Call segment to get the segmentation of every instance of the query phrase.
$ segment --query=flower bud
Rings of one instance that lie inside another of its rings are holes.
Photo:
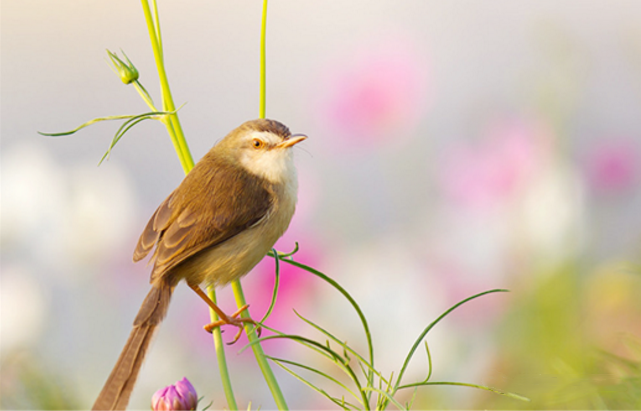
[[[116,54],[111,52],[112,51],[107,50],[108,53],[113,65],[112,69],[120,76],[121,80],[124,84],[129,84],[135,81],[139,78],[139,72],[123,51],[123,55],[126,57],[127,63],[120,59]]]
[[[173,385],[168,386],[157,391],[152,398],[152,410],[157,411],[190,410],[196,410],[198,400],[196,391],[190,382],[185,378],[184,378]]]

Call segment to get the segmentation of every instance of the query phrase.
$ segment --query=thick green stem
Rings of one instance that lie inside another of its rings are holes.
[[[221,375],[221,380],[225,394],[228,406],[230,410],[239,410],[234,395],[226,359],[220,327],[218,327],[212,331],[215,347],[219,370]],[[217,304],[217,301],[214,287],[208,287],[208,295],[213,302]],[[210,317],[212,322],[218,321],[219,317],[213,309],[210,309]]]
[[[276,379],[270,366],[260,343],[256,343],[251,345],[253,351],[255,355],[258,364],[271,392],[277,407],[280,410],[287,410],[288,408],[287,404]],[[246,305],[246,302],[242,288],[239,281],[232,282],[232,287],[237,306],[240,307]],[[245,329],[250,344],[255,342],[258,338],[256,331],[256,327],[246,322]],[[241,311],[241,317],[250,318],[248,310]]]
[[[258,364],[268,385],[279,411],[288,409],[286,402],[260,343],[256,343],[251,345]],[[259,118],[265,118],[266,98],[266,33],[267,11],[268,0],[264,0],[263,3],[261,32],[260,53],[261,58],[260,67],[260,93]],[[246,305],[244,294],[239,280],[231,282],[237,306],[240,307]],[[250,343],[258,339],[254,326],[247,324],[245,328]],[[240,316],[249,317],[248,310],[244,310]]]
[[[164,59],[157,4],[153,1],[154,12],[153,17],[147,0],[141,0],[159,76],[161,87],[163,107],[174,107],[169,111],[175,111],[175,107],[171,93],[164,65]],[[163,121],[166,127],[185,173],[187,175],[195,165],[189,149],[177,115],[175,112]],[[232,388],[231,379],[228,371],[220,327],[212,331],[220,375],[229,409],[234,410],[238,409]],[[149,97],[147,92],[139,89],[139,92],[147,104],[153,106],[153,103]],[[215,287],[209,286],[208,291],[209,297],[216,302]],[[218,320],[217,314],[210,309],[211,322]]]
[[[158,13],[156,1],[152,0],[154,11],[153,16],[147,0],[142,0],[143,9],[161,85],[163,111],[175,112],[175,106],[171,93],[164,65],[164,58]],[[183,133],[177,113],[168,116],[164,122],[183,168],[186,174],[193,168],[194,163]],[[230,376],[228,371],[220,327],[213,330],[213,336],[221,378],[229,409],[234,410],[238,409],[233,392]],[[260,344],[254,344],[253,349],[260,368],[272,393],[278,408],[282,410],[288,408],[286,403]],[[265,41],[267,0],[264,0],[263,7],[261,38],[261,62],[260,117],[265,118],[265,90],[266,86],[265,51]],[[244,294],[239,281],[233,281],[232,286],[237,303],[239,307],[245,305]],[[253,326],[248,325],[245,329],[250,341],[254,341],[258,338]],[[148,105],[153,106],[153,103],[146,92],[139,89],[139,92]],[[211,299],[215,302],[216,296],[214,287],[210,286],[207,291]],[[218,315],[211,309],[210,314],[212,321],[218,321]],[[242,316],[249,316],[244,311]]]
[[[153,17],[147,0],[142,0],[142,4],[148,29],[159,77],[162,95],[163,111],[175,111],[175,105],[171,93],[164,65],[164,58],[161,39],[159,22],[157,18]],[[184,170],[186,174],[193,168],[194,163],[187,145],[177,113],[169,115],[169,124],[167,128],[170,134],[171,138]],[[154,17],[158,15],[156,3],[154,0]]]

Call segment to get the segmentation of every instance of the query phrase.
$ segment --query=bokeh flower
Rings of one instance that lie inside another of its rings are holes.
[[[604,139],[592,147],[588,153],[586,164],[586,177],[589,187],[596,192],[601,193],[607,193],[620,192],[633,187],[639,176],[639,165],[640,157],[639,147],[630,140],[620,139]]]
[[[546,132],[540,127],[524,121],[508,119],[497,123],[491,127],[485,138],[478,144],[453,144],[445,155],[439,178],[443,189],[455,203],[474,209],[482,209],[491,207],[509,199],[529,183],[534,175],[542,169],[547,158],[549,138]]]
[[[314,310],[318,306],[317,299],[318,286],[322,286],[322,281],[306,271],[285,262],[279,263],[280,280],[276,303],[270,316],[266,321],[266,325],[287,333],[292,333],[305,324],[296,315],[293,310],[307,313]],[[265,257],[242,282],[246,300],[249,304],[252,317],[257,321],[266,313],[272,299],[274,284],[275,263],[273,258]],[[297,241],[300,249],[293,256],[294,260],[318,269],[323,269],[321,262],[324,257],[323,247],[308,234],[295,231],[292,226],[275,245],[275,249],[286,254],[293,250]],[[219,292],[219,300],[224,307],[235,307],[235,303],[231,298],[231,293],[227,291]],[[274,350],[287,346],[278,342],[272,342],[269,347]],[[246,344],[247,336],[243,333],[238,344]],[[251,353],[246,350],[247,358],[251,360]]]
[[[326,96],[321,101],[320,122],[331,130],[330,135],[340,138],[341,142],[363,149],[380,146],[383,142],[397,146],[410,136],[424,112],[426,100],[427,67],[420,54],[409,39],[393,38],[372,46],[363,46],[355,50],[351,50],[344,56],[336,56],[330,63],[330,68],[326,70],[324,85],[322,92]],[[342,150],[346,146],[341,144]]]
[[[157,391],[152,398],[152,409],[155,411],[182,410],[195,410],[197,406],[198,400],[196,390],[186,377],[172,385],[170,385]]]

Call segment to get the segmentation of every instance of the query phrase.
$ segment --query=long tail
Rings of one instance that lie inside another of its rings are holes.
[[[118,360],[93,406],[92,410],[124,410],[127,406],[148,347],[155,330],[166,314],[174,287],[166,284],[161,284],[152,288],[145,299],[134,322],[133,328]]]

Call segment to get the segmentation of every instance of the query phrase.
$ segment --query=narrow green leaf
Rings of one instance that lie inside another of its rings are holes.
[[[274,253],[275,270],[274,287],[271,301],[269,307],[263,318],[258,322],[263,323],[268,319],[272,312],[274,308],[278,294],[280,278],[280,257],[278,256],[278,252],[274,249],[272,249],[273,255]]]
[[[412,397],[407,405],[407,409],[411,409],[416,398],[417,393],[418,389],[418,387],[415,387],[415,389],[413,391]]]
[[[421,342],[430,330],[444,318],[455,309],[467,302],[487,294],[499,292],[507,292],[510,290],[502,289],[494,289],[476,294],[461,301],[452,306],[426,327],[415,341],[404,361],[400,371],[394,389],[391,391],[393,396],[399,388],[403,376],[408,366],[410,361]],[[387,404],[383,404],[383,408],[385,408]]]
[[[112,150],[119,141],[124,135],[128,131],[137,124],[149,118],[150,117],[142,117],[144,118],[139,118],[132,122],[125,123],[121,126],[112,140],[109,147],[101,159],[98,164],[100,166],[104,160],[108,160]]]
[[[363,365],[363,362],[359,361],[358,360],[358,364],[360,369],[363,374],[363,376],[367,379],[369,375],[369,369],[365,369],[367,368]]]
[[[322,350],[317,348],[316,346],[310,345],[303,341],[297,340],[292,340],[295,342],[302,345],[319,354],[325,357],[331,361],[334,361],[334,357]],[[277,335],[283,336],[286,339],[288,335],[270,327],[264,324],[261,324],[262,328],[269,331],[273,332]],[[245,347],[242,348],[245,349]]]
[[[405,410],[406,408],[396,400],[387,392],[381,389],[376,388],[372,387],[364,387],[363,390],[374,392],[376,392],[380,394],[388,400],[388,402],[392,402],[399,410]]]
[[[424,342],[425,346],[428,360],[428,374],[424,382],[427,382],[430,378],[432,374],[433,367],[432,364],[432,360],[430,352],[427,341]]]
[[[252,345],[265,341],[269,340],[278,339],[287,339],[295,341],[305,342],[305,343],[315,347],[329,354],[332,359],[336,360],[343,365],[343,360],[340,354],[337,353],[331,349],[320,343],[316,341],[298,335],[284,334],[277,335],[262,337],[253,342],[250,343],[243,347],[239,352],[239,354]]]
[[[379,389],[387,393],[392,392],[391,388],[394,380],[394,372],[392,371],[388,380],[386,382],[383,378],[379,378]],[[376,409],[381,410],[385,408],[388,401],[387,396],[385,396],[379,392],[377,398],[377,404]],[[383,389],[383,382],[387,383],[385,389]]]
[[[273,258],[276,253],[281,258],[279,259],[284,259],[292,256],[298,252],[299,250],[299,243],[295,241],[295,246],[294,250],[288,253],[286,253],[280,252],[274,249],[270,250],[267,254],[269,256]]]
[[[353,307],[359,317],[363,327],[367,341],[369,356],[369,363],[374,369],[374,355],[371,334],[367,320],[360,307],[348,292],[334,280],[323,273],[311,267],[289,259],[282,260],[282,261],[303,269],[313,274],[322,279],[341,293]],[[373,372],[368,377],[368,384],[373,385]]]
[[[302,376],[283,364],[276,361],[276,363],[282,368],[300,381],[325,397],[335,404],[344,409],[349,410],[348,404],[350,406],[354,409],[358,409],[358,407],[351,404],[343,399],[339,400],[329,394],[324,390],[316,386]]]
[[[352,380],[357,387],[359,392],[363,395],[363,402],[365,409],[369,410],[368,398],[362,388],[361,382],[360,381],[349,364],[345,362],[342,356],[329,347],[308,338],[297,335],[282,334],[282,335],[269,336],[260,338],[252,342],[241,349],[239,353],[245,350],[246,348],[264,341],[274,339],[287,339],[301,341],[305,342],[327,352],[332,357],[334,364],[338,365]],[[329,341],[327,341],[327,342],[329,346]]]
[[[369,373],[374,373],[375,374],[384,381],[386,381],[378,371],[366,360],[357,352],[349,346],[344,342],[340,340],[335,336],[327,330],[308,319],[304,317],[295,310],[294,309],[295,314],[302,320],[306,323],[325,335],[341,346],[344,350],[344,351],[352,353],[359,361],[359,364],[364,364],[368,368],[369,372],[364,374],[369,382]],[[345,357],[349,360],[347,356]]]
[[[399,373],[397,382],[396,386],[397,388],[400,384],[405,371],[411,359],[419,345],[431,329],[450,313],[455,309],[464,304],[472,300],[487,294],[499,292],[508,292],[508,290],[502,289],[494,289],[488,291],[482,292],[467,298],[457,303],[451,307],[442,314],[425,328],[416,340],[414,344],[407,355],[402,367]]]
[[[106,159],[108,159],[112,150],[124,135],[128,131],[134,126],[139,123],[145,120],[152,119],[157,120],[160,118],[155,118],[162,116],[175,113],[177,111],[167,112],[153,112],[153,111],[133,116],[123,123],[119,128],[113,138],[107,151],[103,156],[99,163],[99,165]]]
[[[415,383],[408,384],[398,387],[398,389],[403,389],[413,387],[433,385],[463,386],[475,388],[493,392],[497,394],[509,397],[518,400],[528,402],[532,401],[529,398],[513,393],[502,391],[491,387],[468,383],[454,382],[421,382]]]
[[[323,377],[336,384],[356,398],[357,401],[360,401],[358,395],[354,393],[351,389],[339,381],[327,374],[319,370],[309,366],[296,362],[289,360],[268,356],[266,357],[270,359],[275,362],[279,362],[284,363],[295,366],[307,370]]]
[[[65,136],[73,134],[82,129],[98,122],[107,121],[127,119],[134,117],[134,115],[120,115],[116,116],[99,117],[82,124],[74,129],[69,131],[56,133],[50,133],[38,132],[40,135],[52,137]]]

